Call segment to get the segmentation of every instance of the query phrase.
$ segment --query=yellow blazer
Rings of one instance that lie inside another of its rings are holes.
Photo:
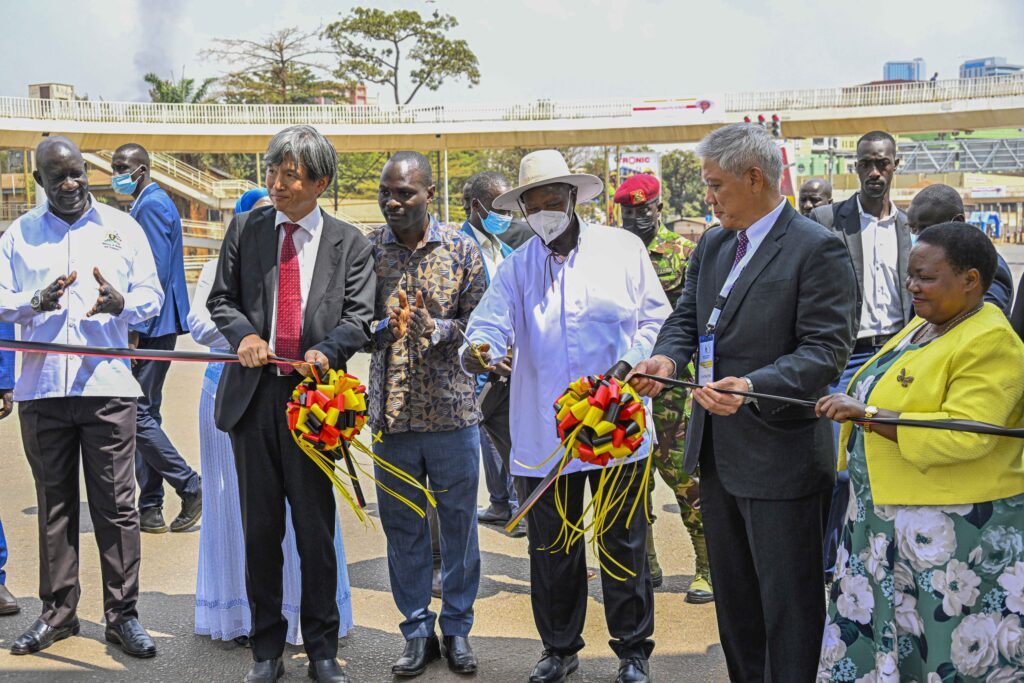
[[[909,350],[877,381],[867,403],[896,412],[906,419],[970,419],[1010,427],[1020,426],[1024,409],[1024,346],[999,309],[986,302],[983,309],[922,348]],[[866,463],[875,504],[926,505],[968,504],[996,500],[1024,493],[1024,440],[954,431],[898,426],[898,444],[875,433],[865,433]],[[875,358],[890,350],[925,321],[916,317],[884,346]],[[846,448],[853,423],[841,425],[839,469],[846,469]],[[853,393],[862,370],[851,381],[849,394]]]

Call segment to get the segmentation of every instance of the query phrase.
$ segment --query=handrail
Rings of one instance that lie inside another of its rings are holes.
[[[191,165],[170,154],[155,152],[150,152],[150,159],[153,170],[166,174],[218,199],[236,198],[246,191],[256,187],[255,183],[242,179],[223,179]],[[112,153],[108,151],[101,151],[96,153],[109,162],[112,157]]]
[[[604,101],[566,101],[544,100],[504,104],[402,105],[393,106],[369,105],[289,104],[284,105],[207,103],[191,104],[91,101],[70,101],[0,96],[0,119],[25,119],[55,121],[212,125],[289,125],[302,122],[317,125],[377,125],[493,122],[644,117],[652,107],[639,106],[644,100],[623,98]],[[843,87],[726,94],[711,104],[715,108],[733,113],[771,112],[911,104],[1024,95],[1024,74],[992,77],[892,83]]]

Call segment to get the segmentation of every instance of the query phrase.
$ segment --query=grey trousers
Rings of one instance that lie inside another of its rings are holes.
[[[70,397],[33,400],[19,403],[19,416],[24,447],[35,481],[38,507],[41,619],[52,627],[64,626],[75,614],[81,593],[78,577],[79,555],[79,462],[84,474],[90,512],[100,556],[104,593],[104,615],[108,624],[115,625],[138,616],[136,608],[139,586],[140,544],[139,516],[135,506],[135,449],[136,399],[92,397]]]

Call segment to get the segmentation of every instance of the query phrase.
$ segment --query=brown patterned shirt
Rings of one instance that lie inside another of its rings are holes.
[[[432,216],[425,240],[414,252],[397,240],[388,225],[381,226],[372,236],[377,277],[368,404],[368,417],[371,428],[386,433],[451,431],[479,423],[481,417],[475,398],[475,380],[461,370],[459,350],[468,318],[486,290],[486,278],[480,250],[473,241],[453,227],[440,224]],[[408,334],[396,343],[387,326],[388,310],[398,306],[398,289],[405,289],[412,304],[417,290],[423,291],[425,305],[436,325],[435,335],[414,339]]]

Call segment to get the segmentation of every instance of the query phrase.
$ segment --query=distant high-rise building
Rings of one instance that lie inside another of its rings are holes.
[[[891,61],[885,63],[883,71],[883,80],[890,81],[917,81],[925,79],[925,63],[923,59],[916,58],[910,61]]]
[[[1024,68],[1019,65],[1007,64],[1006,59],[1002,57],[988,57],[968,60],[961,64],[960,69],[960,78],[977,78],[994,76],[1013,75],[1021,72]]]

